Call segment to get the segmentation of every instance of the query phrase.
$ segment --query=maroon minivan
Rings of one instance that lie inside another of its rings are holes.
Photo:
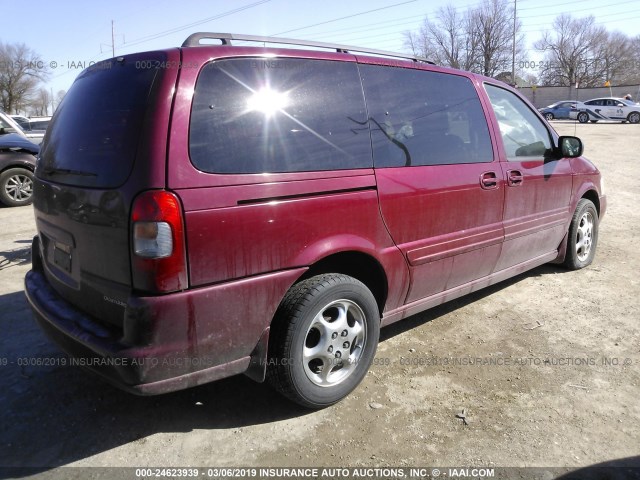
[[[575,270],[591,264],[595,254],[599,221],[607,207],[598,169],[582,155],[582,142],[574,137],[560,137],[525,99],[501,82],[400,54],[286,39],[203,33],[190,36],[180,48],[117,57],[89,67],[79,75],[55,113],[45,138],[35,173],[34,204],[38,234],[33,241],[33,269],[26,275],[26,294],[40,325],[71,357],[116,385],[137,394],[157,394],[186,388],[241,373],[270,384],[295,402],[317,409],[339,401],[360,384],[375,355],[380,327],[551,261]],[[235,40],[277,44],[277,48],[232,45]]]

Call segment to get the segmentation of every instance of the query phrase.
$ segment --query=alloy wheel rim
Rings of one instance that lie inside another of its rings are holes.
[[[33,182],[27,175],[19,174],[9,178],[5,186],[5,192],[13,200],[18,202],[28,200],[32,196],[33,190]]]
[[[349,300],[342,299],[331,302],[319,311],[312,321],[305,335],[305,343],[303,347],[303,363],[305,373],[310,381],[321,387],[329,387],[334,386],[342,382],[353,373],[362,356],[366,339],[365,314],[357,304]]]
[[[593,234],[594,218],[591,212],[586,212],[581,216],[576,233],[576,253],[579,260],[584,261],[588,258],[591,251],[593,240]]]

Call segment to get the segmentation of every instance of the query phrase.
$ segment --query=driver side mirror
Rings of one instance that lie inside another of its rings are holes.
[[[558,148],[561,158],[573,158],[581,156],[583,152],[584,147],[582,142],[579,137],[567,136],[561,136],[558,140]]]

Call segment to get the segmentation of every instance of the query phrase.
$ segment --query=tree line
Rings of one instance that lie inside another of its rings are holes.
[[[533,53],[525,48],[521,21],[516,18],[514,26],[514,3],[508,0],[486,0],[478,7],[460,11],[450,4],[437,10],[434,15],[425,17],[419,30],[404,32],[405,47],[417,55],[423,56],[440,65],[466,70],[513,83],[512,74],[514,31],[515,26],[515,64],[517,83],[523,85],[597,87],[609,82],[614,85],[640,84],[640,36],[630,37],[620,32],[609,32],[605,27],[597,25],[593,16],[575,18],[568,14],[561,14],[545,29],[541,29],[540,37],[533,43],[534,51],[542,54],[543,60],[528,58]]]

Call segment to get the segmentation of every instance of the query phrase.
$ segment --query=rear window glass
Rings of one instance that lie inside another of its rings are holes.
[[[370,140],[363,94],[356,63],[298,59],[230,59],[210,63],[202,70],[196,85],[190,125],[190,157],[196,168],[209,173],[266,173],[372,168]]]
[[[38,176],[65,184],[106,188],[111,188],[121,185],[128,178],[134,162],[151,87],[159,69],[146,67],[152,63],[126,59],[122,61],[111,60],[97,64],[83,71],[75,81],[59,106],[50,124],[36,172]]]
[[[463,76],[413,69],[395,68],[371,65],[361,65],[361,72],[370,118],[371,133],[376,167],[417,166],[493,162],[493,152],[488,126],[478,95],[471,81]]]

